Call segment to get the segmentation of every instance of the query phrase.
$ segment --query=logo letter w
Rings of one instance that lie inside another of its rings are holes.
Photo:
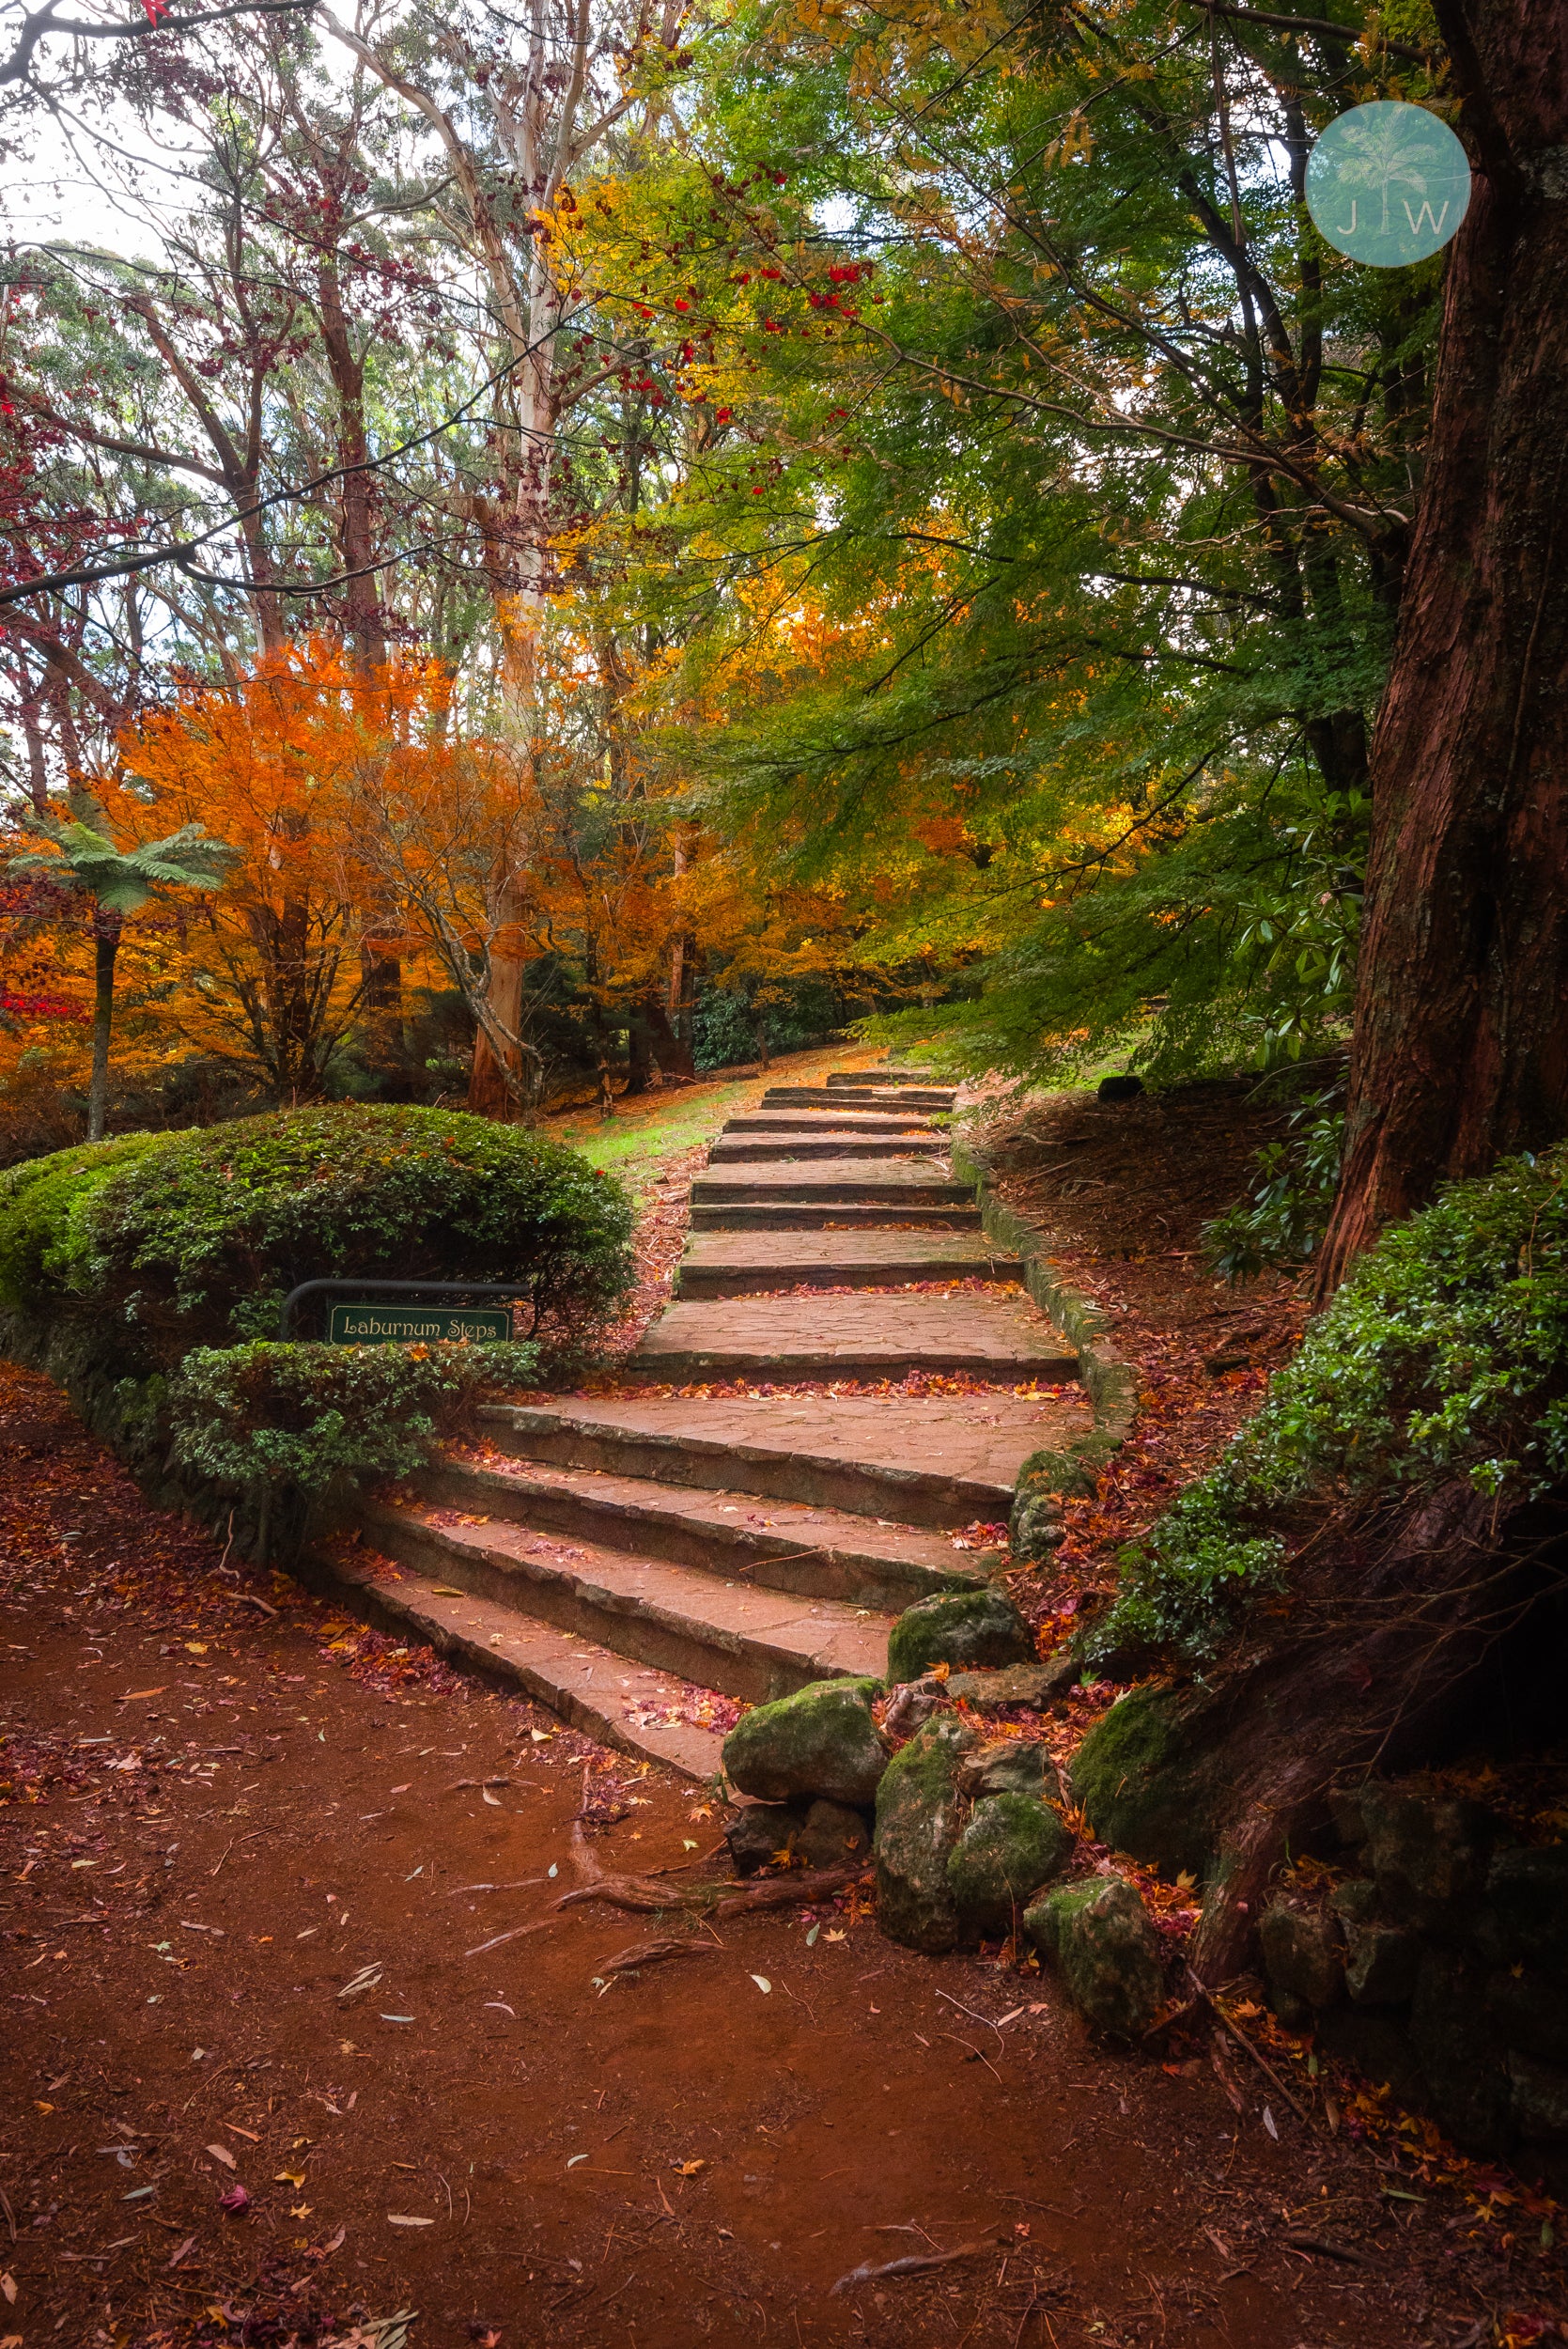
[[[1423,201],[1419,216],[1413,212],[1407,199],[1404,199],[1404,206],[1412,234],[1420,235],[1423,226],[1430,225],[1433,235],[1441,237],[1451,199],[1444,199],[1439,214],[1434,216],[1430,201]]]

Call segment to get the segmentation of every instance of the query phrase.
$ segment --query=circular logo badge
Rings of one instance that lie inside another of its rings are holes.
[[[1308,162],[1306,195],[1312,219],[1328,242],[1351,258],[1374,267],[1401,267],[1426,257],[1445,246],[1457,231],[1470,199],[1470,170],[1461,141],[1437,117],[1417,104],[1377,101],[1350,109],[1329,124],[1315,144]]]

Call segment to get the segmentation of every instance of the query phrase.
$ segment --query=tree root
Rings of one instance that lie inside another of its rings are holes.
[[[567,1907],[595,1901],[635,1913],[655,1914],[677,1911],[718,1920],[827,1900],[855,1882],[863,1872],[860,1865],[786,1874],[737,1888],[732,1881],[706,1879],[677,1887],[659,1877],[606,1870],[599,1861],[586,1832],[589,1766],[584,1766],[582,1805],[573,1822],[570,1855],[575,1872],[585,1880],[563,1892],[541,1917],[492,1937],[464,1954],[476,1955],[508,1941],[549,1927]],[[671,1954],[685,1944],[670,1944]]]

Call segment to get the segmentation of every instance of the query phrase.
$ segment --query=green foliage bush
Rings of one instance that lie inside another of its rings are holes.
[[[1326,1106],[1329,1097],[1323,1096],[1302,1106],[1291,1122],[1300,1128],[1286,1141],[1265,1144],[1254,1157],[1259,1177],[1250,1195],[1204,1225],[1203,1238],[1215,1269],[1233,1283],[1254,1277],[1267,1267],[1288,1268],[1306,1264],[1323,1240],[1336,1190],[1343,1150],[1343,1112]]]
[[[149,1368],[171,1369],[192,1349],[272,1334],[281,1299],[302,1281],[334,1276],[511,1282],[538,1303],[540,1330],[557,1346],[580,1344],[630,1284],[630,1206],[620,1186],[576,1153],[528,1131],[458,1113],[406,1107],[333,1106],[270,1114],[216,1128],[67,1153],[12,1172],[0,1194],[0,1277],[12,1302],[34,1310],[50,1299],[114,1317],[130,1359]]]
[[[1089,1639],[1088,1661],[1134,1641],[1160,1646],[1196,1662],[1213,1655],[1252,1599],[1283,1585],[1285,1548],[1269,1520],[1304,1503],[1391,1496],[1463,1476],[1481,1492],[1518,1502],[1558,1487],[1568,1474],[1568,1144],[1502,1162],[1489,1176],[1449,1187],[1430,1208],[1386,1232],[1357,1266],[1216,1469],[1189,1487],[1143,1541],[1122,1552],[1124,1579],[1115,1604]]]
[[[0,1304],[23,1312],[41,1309],[63,1288],[74,1286],[85,1252],[85,1211],[107,1179],[149,1150],[166,1145],[169,1135],[136,1134],[26,1159],[0,1174]]]
[[[290,1489],[313,1497],[340,1477],[398,1477],[426,1464],[439,1441],[463,1424],[477,1399],[505,1387],[530,1384],[537,1374],[538,1350],[529,1344],[344,1346],[327,1344],[254,1342],[225,1348],[201,1348],[189,1354],[169,1384],[168,1404],[175,1461],[203,1478],[228,1488]]]

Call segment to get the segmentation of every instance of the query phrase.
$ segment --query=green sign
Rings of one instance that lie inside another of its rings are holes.
[[[1328,243],[1353,259],[1374,267],[1401,267],[1429,257],[1452,241],[1467,212],[1471,192],[1470,170],[1463,145],[1445,123],[1422,106],[1394,101],[1374,101],[1352,108],[1332,121],[1318,139],[1308,161],[1306,194],[1311,217]]]
[[[461,1341],[482,1343],[510,1340],[513,1317],[505,1308],[447,1308],[368,1302],[334,1305],[331,1310],[329,1332],[331,1342],[355,1345],[401,1344]]]

